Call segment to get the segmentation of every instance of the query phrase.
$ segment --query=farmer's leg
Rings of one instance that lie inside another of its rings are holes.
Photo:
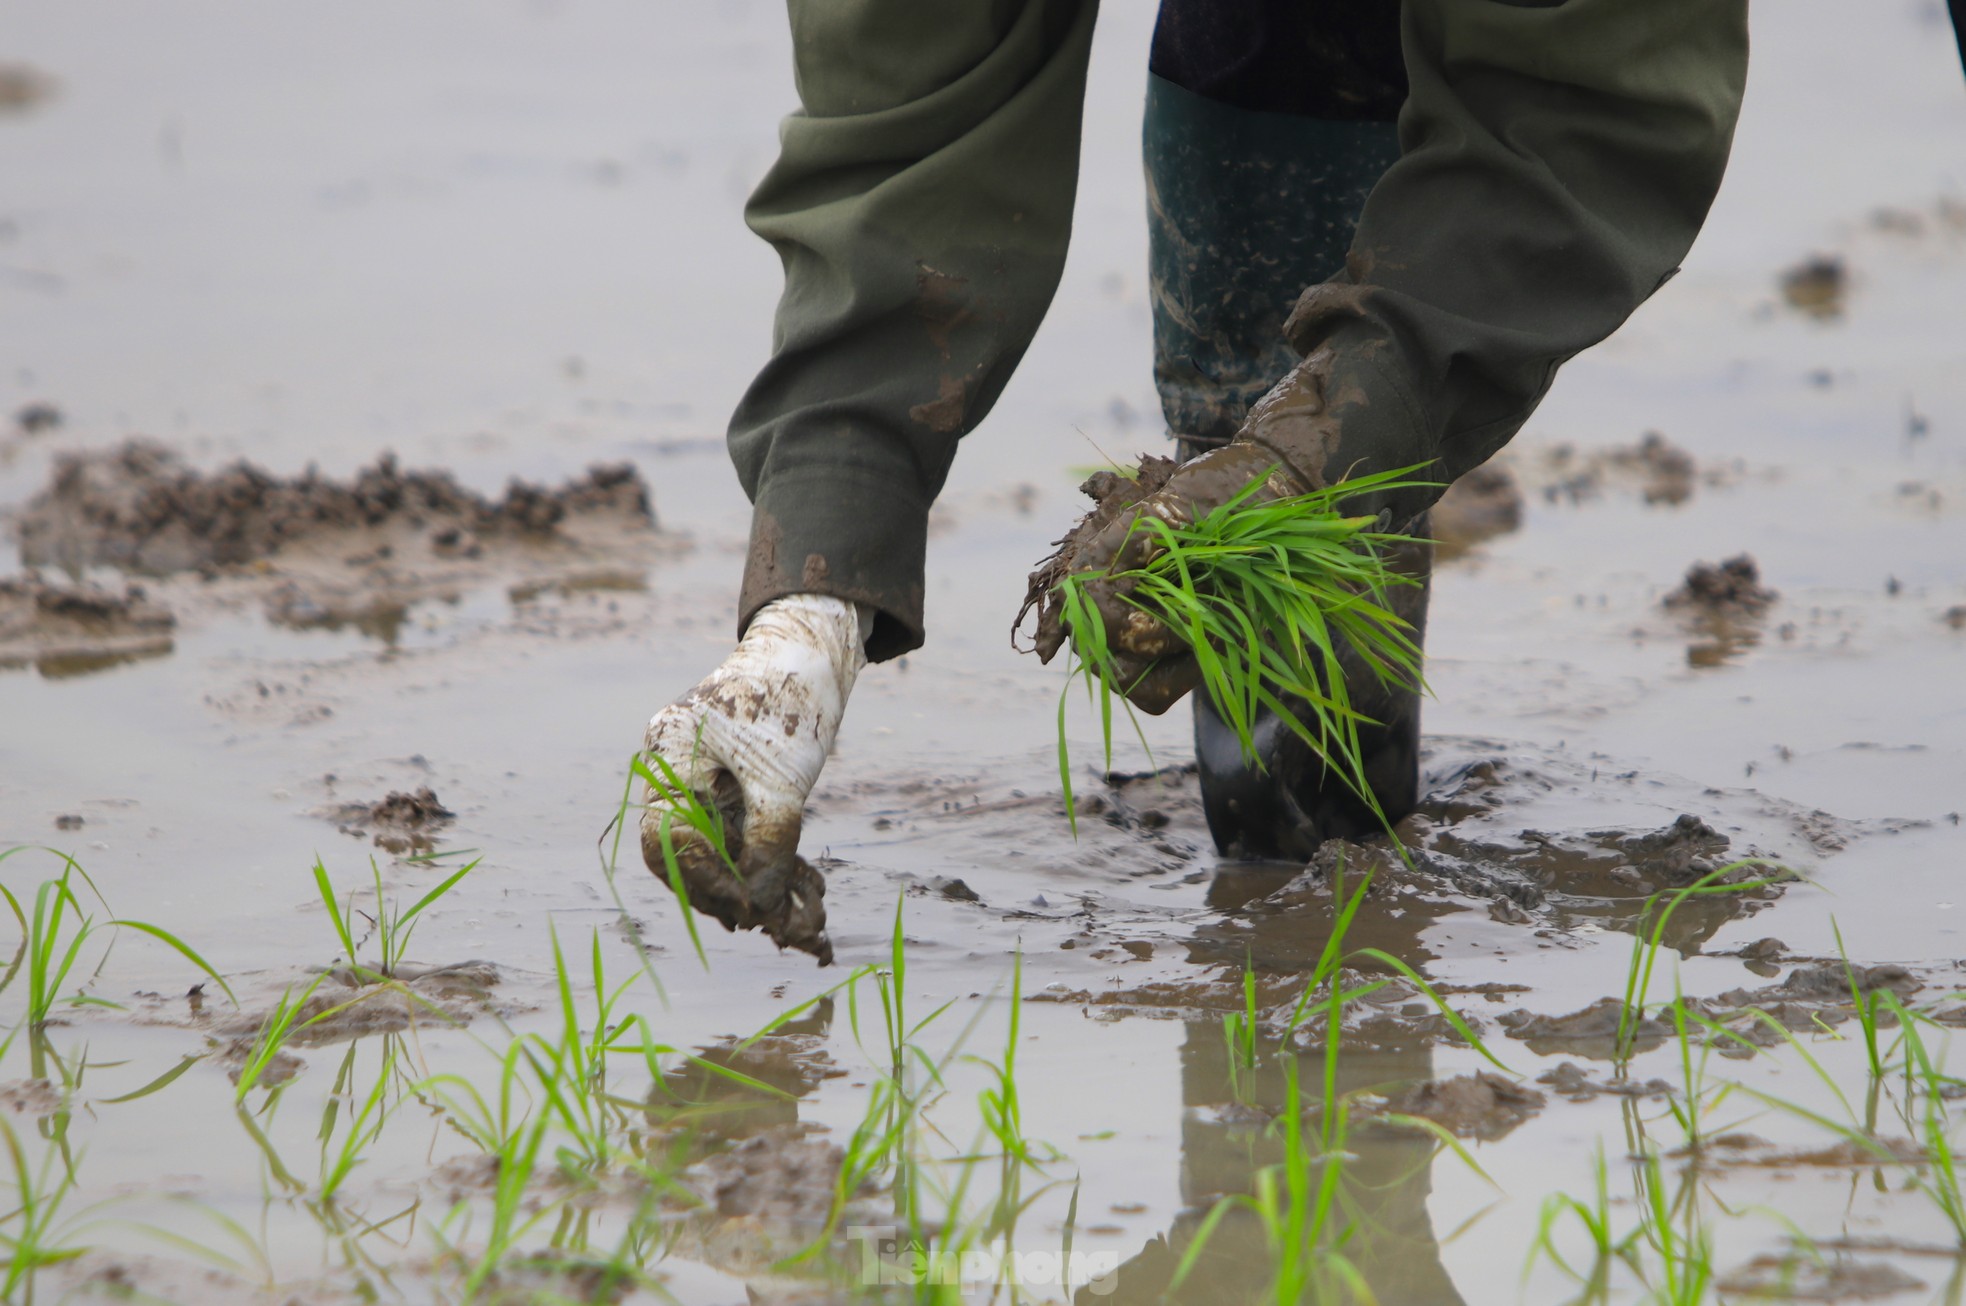
[[[1392,118],[1405,94],[1395,5],[1341,6],[1338,21],[1316,27],[1303,0],[1164,0],[1155,37],[1145,128],[1157,389],[1183,459],[1229,440],[1251,404],[1299,361],[1281,327],[1301,291],[1341,270],[1365,196],[1399,154]],[[1256,729],[1260,765],[1250,763],[1204,693],[1195,698],[1196,739],[1209,825],[1222,852],[1235,856],[1306,858],[1324,838],[1356,835],[1380,828],[1380,817],[1273,716],[1265,714]],[[1348,677],[1358,708],[1377,723],[1360,729],[1366,770],[1379,805],[1395,821],[1417,799],[1418,695],[1384,690],[1362,674]],[[1425,585],[1394,595],[1418,637],[1425,620]],[[1402,570],[1426,580],[1431,551],[1415,545],[1404,552]]]

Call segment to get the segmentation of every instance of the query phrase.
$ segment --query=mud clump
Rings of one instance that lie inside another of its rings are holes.
[[[1483,1070],[1479,1072],[1421,1084],[1387,1100],[1386,1111],[1431,1120],[1458,1136],[1486,1142],[1497,1141],[1542,1109],[1547,1100],[1544,1094]]]
[[[93,585],[61,586],[31,576],[0,579],[0,669],[32,665],[49,678],[80,674],[130,660],[167,654],[172,650],[175,618],[168,609],[150,599],[141,587],[129,585],[120,594]]]
[[[1430,511],[1427,533],[1436,542],[1436,559],[1448,559],[1461,555],[1481,542],[1520,529],[1524,504],[1523,495],[1516,477],[1509,469],[1492,462],[1476,468],[1456,479]]]
[[[400,1032],[424,1023],[463,1025],[491,1006],[493,989],[500,980],[495,964],[475,961],[439,966],[399,965],[385,978],[366,968],[341,967],[329,972],[300,1006],[293,1018],[289,1047],[320,1046],[372,1035]],[[214,1033],[231,1040],[224,1055],[242,1058],[271,1016],[271,1011],[237,1017],[218,1026]],[[301,1063],[297,1061],[285,1073],[297,1073]]]
[[[1574,1063],[1567,1060],[1537,1076],[1536,1082],[1547,1085],[1557,1095],[1574,1102],[1590,1101],[1601,1094],[1626,1097],[1663,1099],[1672,1096],[1674,1089],[1663,1079],[1654,1078],[1643,1082],[1622,1079],[1596,1080]]]
[[[0,114],[23,113],[36,107],[54,94],[57,84],[52,77],[27,64],[9,62],[0,64]]]
[[[1884,1261],[1860,1261],[1843,1256],[1763,1253],[1715,1281],[1714,1287],[1727,1297],[1792,1302],[1844,1302],[1884,1300],[1927,1288],[1927,1284]]]
[[[1693,609],[1735,616],[1750,616],[1760,614],[1778,598],[1777,593],[1760,585],[1757,565],[1751,555],[1743,554],[1717,564],[1695,563],[1688,571],[1681,586],[1666,596],[1663,604],[1670,609]]]
[[[376,825],[392,825],[409,829],[420,829],[446,823],[455,818],[455,813],[443,806],[430,787],[424,785],[413,793],[393,792],[369,808],[369,819]]]
[[[1759,643],[1759,619],[1779,595],[1759,583],[1758,569],[1751,556],[1743,554],[1717,564],[1697,563],[1688,570],[1681,586],[1664,597],[1663,607],[1685,614],[1697,638],[1687,648],[1688,664],[1697,667],[1718,666]]]
[[[514,479],[500,500],[486,499],[442,471],[403,471],[387,453],[344,483],[310,470],[295,478],[279,478],[243,460],[209,474],[188,467],[166,446],[134,439],[112,450],[61,455],[49,485],[23,508],[17,526],[22,557],[29,563],[77,568],[102,564],[155,574],[250,565],[313,536],[398,525],[429,534],[432,549],[467,548],[465,537],[527,538],[552,535],[573,515],[606,512],[654,525],[647,488],[631,465],[599,466],[554,491]]]
[[[64,423],[64,415],[55,405],[44,402],[31,402],[18,409],[14,417],[15,425],[23,435],[33,436],[59,429]]]
[[[1843,260],[1834,254],[1813,254],[1782,273],[1779,282],[1783,298],[1790,307],[1818,320],[1834,320],[1842,315],[1848,288],[1848,271]]]
[[[0,1109],[19,1115],[38,1119],[53,1115],[61,1109],[64,1103],[64,1095],[45,1078],[0,1083]]]
[[[730,868],[703,840],[687,840],[677,851],[678,863],[692,906],[718,919],[727,930],[760,929],[781,949],[789,948],[813,955],[821,967],[831,965],[834,959],[823,902],[826,884],[823,874],[804,858],[793,853],[783,876],[764,875],[748,888],[738,885]],[[652,868],[663,865],[661,848],[645,824],[643,831],[644,859]],[[732,846],[733,858],[742,861],[736,843]]]
[[[1564,500],[1576,505],[1598,497],[1609,482],[1635,486],[1646,504],[1676,506],[1690,499],[1702,477],[1693,456],[1656,431],[1647,431],[1635,445],[1617,446],[1582,454],[1571,444],[1558,444],[1544,455],[1544,474],[1550,478],[1542,487],[1545,499],[1553,504]],[[1722,477],[1711,472],[1705,479],[1711,484]]]
[[[1518,1010],[1504,1014],[1498,1021],[1509,1036],[1523,1041],[1540,1056],[1562,1054],[1611,1061],[1617,1054],[1621,1025],[1627,1020],[1627,1007],[1617,998],[1605,997],[1580,1010],[1559,1017]],[[1672,1031],[1656,1018],[1634,1018],[1625,1032],[1632,1051],[1643,1052],[1664,1045]]]
[[[376,845],[398,854],[414,849],[427,850],[434,846],[434,834],[455,820],[456,813],[444,806],[429,786],[421,786],[413,792],[393,791],[374,803],[350,803],[331,809],[327,814],[337,822],[342,832],[360,837],[372,835]]]
[[[777,1129],[748,1138],[691,1166],[682,1183],[724,1218],[746,1217],[812,1226],[824,1224],[832,1209],[835,1182],[844,1154],[838,1146],[807,1139],[794,1129]]]

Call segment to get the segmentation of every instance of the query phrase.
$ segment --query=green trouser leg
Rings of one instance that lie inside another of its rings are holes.
[[[1232,438],[1249,406],[1299,361],[1282,328],[1300,292],[1341,270],[1366,196],[1399,155],[1396,131],[1391,123],[1329,121],[1242,109],[1213,101],[1157,77],[1150,80],[1143,137],[1147,176],[1156,381],[1166,419],[1187,457]],[[1194,722],[1205,812],[1218,849],[1228,856],[1306,860],[1324,838],[1359,836],[1381,828],[1380,816],[1272,713],[1261,712],[1255,725],[1256,759],[1245,758],[1238,739],[1205,693],[1195,695]],[[1357,708],[1373,721],[1359,730],[1367,776],[1385,817],[1395,821],[1412,808],[1418,793],[1419,694],[1381,687],[1362,668],[1347,677]],[[1424,584],[1394,593],[1396,608],[1423,635],[1431,550],[1415,545],[1399,561]]]
[[[1056,286],[1071,228],[1082,99],[1097,0],[788,0],[801,109],[783,123],[781,156],[748,205],[746,220],[781,255],[786,275],[769,357],[730,422],[731,458],[756,509],[739,610],[740,628],[767,601],[801,591],[851,599],[878,612],[868,656],[879,661],[920,646],[926,517],[961,442],[982,421],[1035,333]],[[1698,230],[1720,180],[1746,75],[1746,0],[1401,0],[1397,7],[1407,97],[1399,113],[1399,157],[1372,188],[1342,267],[1323,260],[1284,326],[1297,353],[1320,360],[1346,465],[1374,471],[1433,461],[1444,481],[1482,462],[1520,428],[1564,360],[1608,335],[1676,266]],[[1282,3],[1210,0],[1188,12],[1203,35],[1222,13],[1261,43],[1269,13],[1295,13]],[[1333,42],[1273,41],[1283,81],[1302,53],[1306,79],[1322,78]],[[1319,2],[1318,21],[1380,11],[1393,0]],[[1382,507],[1405,526],[1432,500],[1418,490]]]

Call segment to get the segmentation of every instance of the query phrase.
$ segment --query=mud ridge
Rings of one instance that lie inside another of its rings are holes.
[[[515,479],[495,502],[461,485],[445,471],[404,471],[388,453],[344,483],[311,469],[294,478],[280,478],[243,460],[209,474],[192,469],[163,444],[135,438],[111,450],[58,455],[50,485],[27,502],[16,523],[22,558],[30,564],[72,568],[103,564],[156,575],[252,564],[312,536],[399,524],[428,533],[433,548],[468,556],[484,537],[534,537],[552,534],[573,515],[608,513],[654,528],[647,487],[630,464],[600,466],[552,491]]]
[[[95,585],[58,585],[32,575],[0,579],[0,669],[32,665],[48,678],[78,674],[120,662],[167,654],[172,650],[175,618],[167,608],[151,599],[142,587],[128,584],[120,594]]]

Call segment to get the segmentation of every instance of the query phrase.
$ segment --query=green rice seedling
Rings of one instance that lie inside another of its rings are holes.
[[[875,981],[880,1003],[888,1072],[899,1085],[904,1081],[906,1065],[912,1055],[914,1062],[924,1067],[932,1080],[941,1082],[941,1066],[914,1041],[918,1035],[952,1006],[954,999],[946,1002],[912,1025],[908,1023],[906,1004],[906,984],[907,964],[903,919],[904,897],[898,897],[890,943],[890,965],[885,968],[863,968],[862,973],[871,974]],[[849,984],[847,988],[849,1024],[856,1042],[865,1050],[861,1036],[857,984]]]
[[[322,1155],[319,1197],[322,1202],[331,1202],[352,1171],[363,1162],[365,1149],[379,1137],[390,1114],[386,1094],[396,1065],[394,1047],[385,1042],[381,1063],[372,1089],[349,1120],[338,1147],[332,1146],[335,1121],[334,1108],[342,1093],[353,1089],[356,1045],[351,1046],[330,1097],[329,1112],[325,1114],[321,1136]]]
[[[668,883],[683,907],[682,916],[693,948],[702,967],[709,968],[675,846],[678,823],[702,838],[741,884],[743,877],[730,848],[721,812],[696,793],[667,759],[651,754],[637,753],[630,759],[629,774],[623,804],[616,818],[614,855],[618,858],[620,839],[625,832],[635,784],[638,780],[648,787],[651,807],[659,808],[658,837]],[[691,761],[702,744],[700,723]]]
[[[1625,1241],[1623,1257],[1650,1289],[1649,1299],[1663,1306],[1700,1306],[1708,1300],[1715,1276],[1713,1235],[1700,1213],[1697,1180],[1690,1171],[1670,1193],[1658,1149],[1648,1147],[1638,1158],[1634,1169],[1638,1192],[1639,1224],[1634,1236]]]
[[[979,1110],[985,1129],[994,1139],[1007,1166],[1017,1166],[1033,1162],[1030,1140],[1024,1135],[1020,1096],[1016,1076],[1016,1056],[1021,1024],[1021,978],[1022,950],[1013,953],[1013,974],[1008,1006],[1006,1043],[1001,1062],[990,1066],[996,1082],[979,1094]]]
[[[1224,1013],[1223,1028],[1231,1093],[1238,1102],[1244,1099],[1243,1077],[1256,1069],[1258,1062],[1257,1040],[1258,1036],[1257,985],[1252,965],[1246,956],[1242,977],[1244,1005],[1243,1011]]]
[[[71,882],[76,877],[102,902],[101,894],[73,857],[57,853],[65,865],[59,878],[43,881],[35,892],[31,914],[13,892],[0,883],[0,893],[23,930],[15,958],[0,982],[1,992],[25,969],[28,990],[25,1027],[32,1029],[45,1025],[56,1002],[111,1007],[118,1005],[79,991],[63,1000],[60,995],[90,939],[101,929],[129,930],[155,938],[177,952],[232,997],[230,987],[200,955],[172,933],[148,922],[113,918],[99,925],[85,910]],[[0,1046],[0,1056],[10,1045],[19,1025]],[[22,850],[14,849],[0,854],[0,861]],[[97,972],[108,956],[106,950],[95,966]]]
[[[1667,928],[1675,912],[1692,898],[1752,892],[1801,877],[1763,858],[1745,858],[1717,868],[1678,890],[1657,892],[1646,899],[1635,927],[1613,1059],[1621,1071],[1634,1052],[1656,964]],[[1747,881],[1727,878],[1748,867],[1772,867],[1774,873]]]
[[[1387,980],[1371,980],[1346,990],[1337,983],[1348,959],[1376,964],[1414,985],[1452,1030],[1501,1073],[1514,1074],[1454,1008],[1405,960],[1381,948],[1358,948],[1352,952],[1345,951],[1345,940],[1373,884],[1370,872],[1358,878],[1356,890],[1345,887],[1345,862],[1342,857],[1333,871],[1331,894],[1337,903],[1329,934],[1284,1026],[1284,1044],[1289,1045],[1308,1018],[1320,1012],[1333,1016],[1341,1007],[1386,987]],[[1327,1093],[1337,1083],[1337,1065],[1327,1067]]]
[[[270,1298],[277,1291],[279,1278],[266,1228],[267,1206],[260,1209],[260,1231],[256,1234],[240,1220],[222,1210],[184,1195],[173,1195],[174,1205],[213,1224],[221,1242],[236,1249],[236,1254],[204,1240],[147,1221],[134,1225],[141,1233],[243,1282]]]
[[[1837,1079],[1793,1032],[1774,1016],[1755,1007],[1747,1012],[1755,1021],[1771,1031],[1803,1062],[1836,1100],[1843,1112],[1842,1120],[1776,1096],[1746,1083],[1737,1084],[1737,1090],[1771,1107],[1815,1125],[1885,1165],[1906,1165],[1906,1160],[1877,1135],[1870,1123],[1868,1112],[1859,1112]],[[1740,1037],[1717,1026],[1709,1026],[1722,1036]]]
[[[1924,1166],[1917,1181],[1946,1220],[1958,1246],[1966,1251],[1966,1192],[1951,1138],[1952,1129],[1947,1108],[1948,1089],[1959,1082],[1944,1073],[1943,1058],[1934,1055],[1919,1027],[1924,1021],[1905,1007],[1887,990],[1879,990],[1884,1006],[1899,1018],[1909,1086],[1906,1105],[1908,1118],[1915,1114],[1914,1135],[1924,1154]]]
[[[507,1147],[497,1154],[488,1230],[483,1245],[475,1256],[467,1256],[461,1248],[470,1231],[471,1202],[461,1200],[431,1231],[442,1256],[463,1269],[459,1295],[464,1302],[477,1301],[525,1237],[547,1217],[547,1208],[527,1214],[527,1193],[534,1177],[548,1124],[541,1119],[516,1134]]]
[[[1097,579],[1132,582],[1131,602],[1184,638],[1198,663],[1205,691],[1235,735],[1246,759],[1257,760],[1253,730],[1259,711],[1270,710],[1376,812],[1379,806],[1364,773],[1358,727],[1365,718],[1355,709],[1340,658],[1347,647],[1370,676],[1383,685],[1423,690],[1422,653],[1407,624],[1386,605],[1389,590],[1421,582],[1390,567],[1385,550],[1415,541],[1410,537],[1375,530],[1376,517],[1343,517],[1339,505],[1360,493],[1412,487],[1417,466],[1355,478],[1297,496],[1261,501],[1267,481],[1258,481],[1192,524],[1171,524],[1151,514],[1139,514],[1132,530],[1151,536],[1152,559],[1132,571],[1067,574],[1055,586],[1076,656],[1068,662],[1068,681],[1081,676],[1100,716],[1109,767],[1112,747],[1112,697],[1126,691],[1087,584]],[[1074,812],[1061,700],[1058,761],[1069,815]]]
[[[357,911],[354,905],[355,890],[350,891],[345,902],[339,902],[329,874],[318,857],[313,868],[315,882],[353,976],[361,983],[375,983],[392,979],[402,962],[420,915],[481,864],[482,859],[473,859],[439,883],[407,909],[398,908],[385,895],[378,863],[370,858],[376,911],[372,920],[379,950],[378,967],[368,969],[360,964],[354,926]]]
[[[438,1073],[418,1081],[412,1092],[436,1098],[442,1107],[445,1123],[487,1154],[495,1157],[512,1149],[531,1120],[532,1101],[519,1070],[527,1052],[522,1042],[514,1039],[499,1056],[499,1072],[493,1097],[488,1099],[473,1079],[453,1072]]]
[[[1390,984],[1385,978],[1347,984],[1346,960],[1369,960],[1398,974],[1416,986],[1469,1044],[1500,1069],[1508,1071],[1460,1016],[1407,963],[1376,948],[1347,950],[1346,937],[1370,889],[1369,874],[1348,887],[1341,861],[1334,875],[1335,910],[1332,927],[1303,991],[1286,1020],[1282,1044],[1288,1091],[1277,1125],[1284,1134],[1285,1160],[1256,1172],[1251,1193],[1222,1197],[1203,1219],[1177,1267],[1170,1293],[1192,1274],[1217,1226],[1237,1210],[1253,1215],[1262,1226],[1273,1258],[1271,1295],[1276,1304],[1372,1299],[1370,1290],[1345,1250],[1357,1231],[1357,1215],[1344,1190],[1351,1106],[1338,1087],[1345,1008]],[[1318,1083],[1319,1127],[1314,1139],[1305,1138],[1298,1058],[1288,1052],[1298,1031],[1315,1017],[1324,1024]],[[1438,1152],[1450,1149],[1484,1180],[1493,1183],[1462,1144],[1434,1122],[1394,1114],[1388,1121],[1431,1134]],[[1244,1019],[1254,1022],[1253,975],[1246,982]],[[1231,1063],[1239,1048],[1231,1041]]]
[[[1698,1154],[1715,1131],[1706,1125],[1708,1115],[1723,1104],[1736,1086],[1728,1080],[1715,1084],[1707,1076],[1708,1061],[1718,1043],[1738,1037],[1688,1007],[1675,975],[1675,998],[1668,1008],[1675,1033],[1675,1044],[1681,1075],[1681,1092],[1667,1098],[1668,1111],[1681,1130],[1688,1151]],[[1738,1122],[1725,1128],[1739,1128]]]
[[[1287,1093],[1280,1121],[1286,1159],[1256,1171],[1249,1194],[1234,1194],[1220,1199],[1201,1221],[1170,1282],[1170,1295],[1178,1291],[1193,1272],[1216,1229],[1233,1211],[1244,1210],[1255,1217],[1263,1230],[1272,1261],[1271,1300],[1278,1306],[1345,1300],[1372,1301],[1370,1287],[1343,1251],[1352,1229],[1340,1199],[1348,1126],[1348,1106],[1341,1098],[1325,1104],[1317,1152],[1304,1133],[1295,1057],[1285,1059]]]
[[[555,931],[551,931],[561,1023],[557,1038],[531,1034],[522,1039],[525,1059],[532,1069],[545,1111],[574,1143],[555,1152],[567,1177],[591,1176],[605,1169],[612,1156],[612,1105],[606,1090],[608,1054],[630,1045],[621,1037],[628,1026],[613,1019],[615,1006],[637,977],[633,975],[610,992],[606,983],[598,930],[593,933],[591,960],[596,1006],[592,1033],[583,1031],[574,996],[574,986]]]
[[[318,975],[296,995],[291,987],[286,990],[256,1032],[240,1069],[236,1083],[235,1101],[242,1102],[259,1082],[292,1035],[318,1016],[306,1021],[300,1019],[308,1001],[327,976]]]
[[[1609,1184],[1608,1165],[1600,1141],[1593,1159],[1593,1188],[1588,1198],[1579,1198],[1567,1193],[1555,1193],[1545,1198],[1539,1215],[1537,1231],[1524,1266],[1523,1277],[1525,1284],[1539,1259],[1546,1260],[1583,1289],[1577,1301],[1595,1302],[1608,1300],[1612,1270],[1622,1256],[1629,1237],[1615,1236]],[[1585,1270],[1572,1265],[1558,1246],[1557,1229],[1567,1218],[1583,1228],[1593,1258]]]
[[[5,1119],[0,1117],[0,1145],[5,1145],[7,1176],[12,1192],[11,1210],[0,1217],[0,1300],[33,1304],[35,1278],[41,1269],[81,1256],[88,1249],[67,1243],[71,1232],[62,1221],[62,1206],[75,1187],[74,1166],[49,1148],[38,1167],[31,1165],[19,1136]]]

